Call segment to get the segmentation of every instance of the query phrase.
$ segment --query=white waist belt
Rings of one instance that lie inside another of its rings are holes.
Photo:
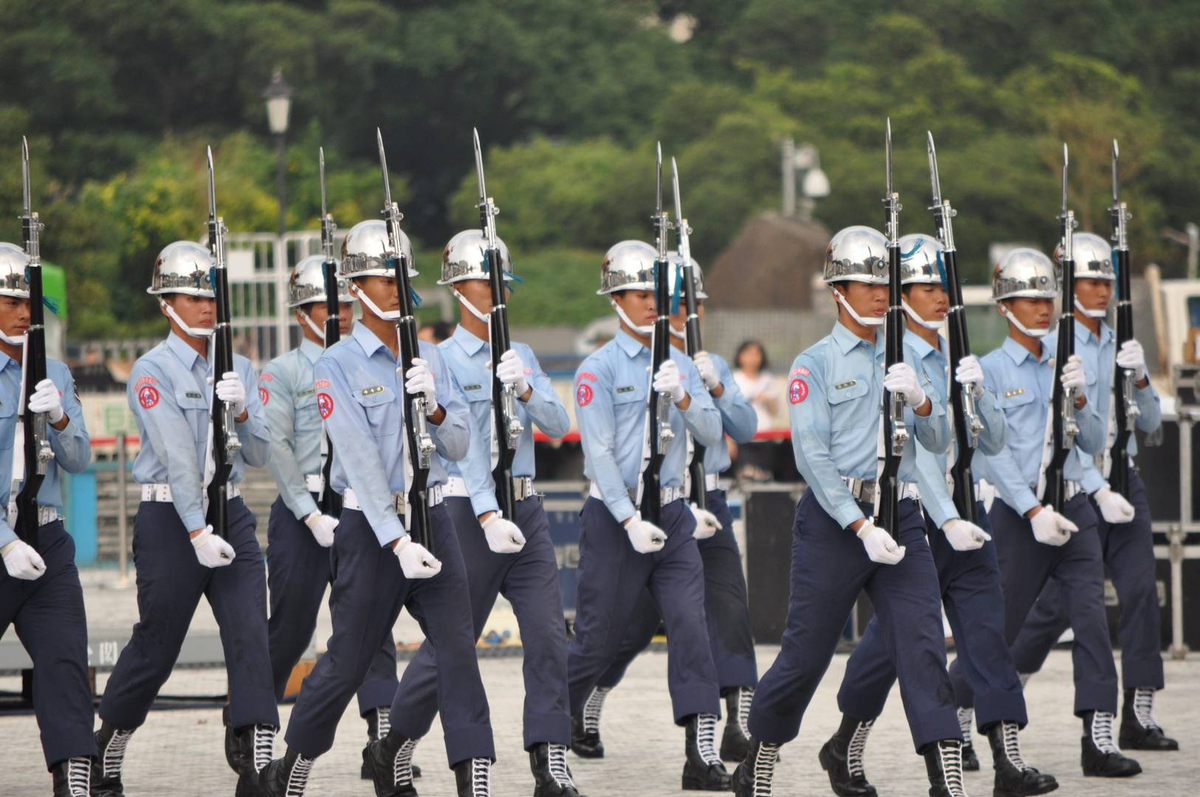
[[[323,490],[323,479],[321,474],[309,474],[304,476],[305,485],[307,490],[311,493],[321,493]]]
[[[173,502],[171,485],[164,483],[142,484],[142,501],[155,502]],[[232,499],[241,496],[240,489],[237,484],[229,483],[226,488],[227,494],[227,498]]]
[[[433,507],[443,502],[444,489],[440,484],[427,488],[427,505]],[[407,507],[407,494],[403,492],[391,494],[391,502],[397,515],[405,514]],[[362,508],[353,490],[348,487],[343,494],[343,508],[361,511]]]
[[[676,500],[682,499],[684,495],[683,487],[665,487],[660,489],[660,503],[664,506]],[[589,495],[603,501],[603,496],[599,487],[595,482],[591,482],[589,489]],[[636,490],[629,490],[630,496],[636,504],[637,500]]]
[[[469,492],[462,477],[453,477],[448,477],[447,483],[442,487],[443,498],[459,497],[470,498]],[[532,477],[513,477],[514,499],[520,501],[536,495]]]
[[[43,526],[54,522],[60,518],[56,507],[50,506],[38,506],[38,525]],[[17,514],[17,508],[15,499],[8,504],[8,516],[10,525],[16,522]]]
[[[719,484],[719,478],[718,474],[710,473],[705,473],[705,490],[711,492],[720,489]]]

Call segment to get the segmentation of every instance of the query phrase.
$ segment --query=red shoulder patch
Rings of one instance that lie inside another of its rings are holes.
[[[320,379],[315,381],[314,386],[316,389],[329,388],[330,386],[330,381],[326,379]]]
[[[140,406],[144,409],[151,409],[159,403],[160,397],[159,391],[154,386],[146,385],[139,389],[138,394],[138,399]]]
[[[135,388],[139,388],[144,385],[156,385],[157,381],[154,377],[150,376],[141,376],[135,383]]]
[[[317,394],[317,404],[320,415],[324,419],[328,419],[332,414],[334,410],[334,403],[330,394],[322,392]]]
[[[801,403],[808,397],[809,389],[806,382],[799,378],[795,378],[790,382],[788,394],[790,403],[794,405]]]
[[[581,382],[585,380],[593,382],[597,382],[597,377],[593,373],[584,371],[578,374],[576,378],[577,383]]]
[[[268,372],[263,372],[260,377],[260,381],[273,381],[273,375]]]
[[[798,366],[792,370],[790,376],[794,377],[797,376],[807,376],[811,374],[810,370],[804,366]]]
[[[580,383],[576,391],[576,397],[577,403],[580,407],[584,407],[590,404],[594,397],[593,389],[589,385]]]
[[[259,387],[259,393],[261,402],[264,407],[268,404],[269,398],[269,394],[268,390],[264,387]]]

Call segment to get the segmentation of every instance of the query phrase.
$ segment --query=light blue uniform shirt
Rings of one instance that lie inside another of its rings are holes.
[[[137,360],[130,375],[127,390],[128,402],[138,422],[141,446],[133,465],[133,478],[138,484],[167,483],[171,486],[173,503],[182,522],[189,531],[205,528],[204,477],[211,420],[210,403],[213,392],[210,363],[173,332],[168,338]],[[234,354],[233,366],[246,390],[247,421],[235,425],[241,448],[234,458],[230,481],[235,484],[243,480],[246,465],[262,468],[269,458],[270,435],[260,397],[254,389],[257,379],[250,360]]]
[[[363,323],[356,323],[351,334],[326,350],[313,367],[318,408],[326,424],[335,453],[330,476],[333,489],[340,494],[350,487],[381,544],[386,546],[407,533],[395,510],[391,495],[406,491],[403,404],[403,382],[396,372],[400,364],[389,348]],[[440,425],[429,422],[430,433],[441,457],[457,461],[467,454],[469,436],[466,407],[450,373],[435,346],[421,340],[419,350],[434,375],[437,400],[447,415]],[[428,486],[445,484],[447,474],[438,456],[431,461]]]
[[[724,391],[720,398],[710,395],[720,414],[724,433],[719,445],[705,448],[704,469],[706,474],[718,474],[730,468],[731,460],[726,434],[740,445],[752,441],[757,431],[758,420],[757,413],[742,392],[733,377],[727,361],[719,355],[710,353],[710,357]]]
[[[1052,333],[1042,339],[1041,357],[1036,359],[1027,349],[1011,337],[1006,338],[1001,347],[981,358],[986,387],[996,396],[997,405],[1004,414],[1008,434],[1006,447],[996,454],[985,457],[986,477],[997,489],[1001,498],[1013,509],[1022,515],[1040,504],[1035,491],[1039,481],[1055,371],[1052,361],[1056,348],[1056,335]],[[1084,408],[1076,411],[1075,416],[1079,429],[1073,445],[1088,453],[1099,451],[1104,443],[1104,426],[1090,400]],[[1078,458],[1068,456],[1064,465],[1064,477],[1070,481],[1080,481],[1083,474]]]
[[[584,475],[599,487],[605,504],[614,518],[622,523],[637,512],[629,492],[637,490],[641,475],[650,385],[651,351],[622,329],[614,338],[584,360],[577,372],[575,382],[576,417],[585,456]],[[717,446],[722,442],[721,418],[689,356],[670,346],[671,358],[679,367],[683,386],[691,401],[686,412],[673,405],[670,416],[675,437],[668,447],[660,473],[662,487],[682,487],[687,455],[685,427],[702,446]]]
[[[444,459],[443,464],[450,476],[463,478],[468,490],[473,510],[477,516],[499,509],[492,472],[492,378],[490,344],[459,325],[451,337],[438,346],[445,364],[461,389],[469,411],[470,441],[467,457],[458,462]],[[532,392],[528,401],[516,401],[517,414],[524,428],[515,452],[512,472],[515,477],[532,477],[536,474],[532,421],[550,437],[560,438],[570,429],[570,419],[549,378],[542,370],[533,350],[526,344],[514,342],[510,345],[525,364],[526,379]]]
[[[797,467],[823,509],[844,528],[865,517],[841,476],[875,480],[878,475],[878,439],[883,398],[884,335],[877,331],[875,344],[861,339],[838,321],[830,334],[795,358],[791,369],[787,393],[793,449]],[[911,436],[900,465],[913,456],[912,435],[931,451],[944,451],[951,437],[944,406],[931,400],[931,415],[922,417],[906,407],[903,415]]]
[[[271,451],[268,466],[275,480],[284,503],[297,519],[302,519],[319,509],[305,483],[305,475],[320,474],[323,427],[317,406],[314,384],[314,365],[324,350],[322,346],[305,338],[299,347],[272,360],[264,368],[259,381],[259,390],[271,435]]]
[[[69,368],[60,361],[47,358],[47,375],[59,390],[67,424],[60,432],[47,423],[48,437],[55,457],[50,463],[38,493],[38,506],[62,509],[62,499],[59,470],[64,470],[69,473],[80,473],[86,469],[91,459],[90,438],[86,429],[81,406]],[[21,402],[21,364],[0,351],[0,490],[0,507],[6,507],[16,496],[12,491],[12,464],[18,409]],[[5,518],[0,518],[0,547],[17,539],[15,532],[9,527]]]
[[[1113,393],[1112,388],[1115,364],[1115,332],[1101,319],[1099,338],[1082,323],[1076,322],[1076,353],[1080,354],[1085,364],[1087,383],[1086,393],[1089,405],[1094,407],[1105,428],[1105,447],[1108,446],[1108,427]],[[1160,397],[1150,383],[1144,388],[1135,388],[1134,395],[1140,414],[1136,422],[1137,428],[1146,433],[1152,432],[1161,425],[1161,410]],[[1105,453],[1101,451],[1095,456],[1085,456],[1078,452],[1072,452],[1071,456],[1079,459],[1083,472],[1081,483],[1086,492],[1093,493],[1106,485],[1105,477],[1096,462]],[[1135,435],[1131,435],[1127,449],[1130,457],[1136,456],[1138,449]]]

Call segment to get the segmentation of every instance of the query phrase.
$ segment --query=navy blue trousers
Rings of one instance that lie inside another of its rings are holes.
[[[1156,582],[1156,572],[1150,512],[1143,482],[1136,473],[1131,473],[1129,499],[1135,509],[1135,517],[1130,523],[1113,525],[1104,520],[1095,506],[1098,533],[1104,561],[1117,593],[1120,609],[1118,639],[1121,649],[1121,677],[1125,688],[1164,688],[1164,678],[1161,651],[1161,618]],[[1038,672],[1055,643],[1070,625],[1057,580],[1052,579],[1045,587],[1021,630],[1013,647],[1013,656],[1020,673]]]
[[[634,550],[623,526],[614,519],[602,500],[588,498],[581,512],[575,637],[569,642],[569,674],[571,714],[580,714],[583,704],[602,675],[612,665],[644,591],[648,589],[664,621],[668,636],[668,682],[675,722],[681,723],[696,713],[718,714],[720,699],[716,673],[707,632],[703,568],[700,553],[693,536],[695,521],[690,509],[682,499],[662,507],[662,527],[668,538],[663,550],[645,555]]]
[[[101,718],[119,729],[132,730],[142,725],[161,687],[171,673],[201,597],[207,598],[219,626],[229,685],[229,720],[235,729],[254,724],[279,725],[267,642],[266,587],[263,556],[255,535],[256,519],[239,497],[229,502],[229,526],[225,539],[235,550],[234,562],[218,569],[201,566],[172,502],[141,502],[135,519],[133,547],[140,618],[107,683],[99,710]]]
[[[856,534],[842,527],[822,509],[811,491],[805,492],[798,505],[794,522],[790,594],[786,627],[779,655],[760,681],[750,711],[749,728],[754,739],[783,745],[798,736],[803,715],[833,656],[845,622],[861,590],[866,590],[885,633],[904,642],[896,648],[895,666],[915,748],[919,752],[931,742],[961,738],[946,661],[937,571],[925,535],[925,522],[914,500],[900,501],[899,542],[907,548],[905,558],[895,566],[872,563]],[[862,503],[863,513],[869,516],[873,508]]]
[[[290,674],[312,639],[325,589],[332,579],[330,550],[319,545],[306,525],[288,509],[280,497],[272,505],[268,523],[267,580],[270,599],[270,612],[268,625],[270,654],[276,700],[282,700]],[[390,706],[398,686],[396,652],[393,635],[390,630],[357,693],[359,713],[363,715],[376,708]]]
[[[746,584],[740,552],[733,531],[733,521],[723,489],[707,492],[708,509],[720,520],[723,528],[710,538],[697,541],[704,569],[706,621],[708,634],[721,694],[739,687],[754,687],[757,682],[757,668],[749,615]],[[651,642],[661,623],[661,617],[648,589],[643,595],[621,643],[617,658],[596,684],[600,687],[613,688],[622,680],[629,665]]]
[[[549,529],[549,523],[540,498],[530,498],[516,503],[514,520],[527,540],[525,546],[516,554],[499,554],[492,552],[468,498],[452,498],[445,500],[456,530],[466,569],[475,637],[481,634],[499,593],[511,602],[518,621],[523,650],[524,702],[524,747],[528,749],[539,743],[570,744],[570,725],[567,680],[567,642],[556,555]],[[408,738],[419,739],[428,732],[438,711],[437,674],[441,659],[427,639],[406,669],[393,704],[392,726]]]
[[[407,580],[391,547],[381,545],[362,511],[343,510],[331,552],[333,583],[330,601],[333,629],[326,651],[304,682],[286,729],[287,746],[308,758],[315,758],[332,748],[337,723],[377,656],[381,642],[388,635],[403,607],[418,621],[427,639],[438,649],[437,687],[449,764],[475,757],[495,758],[488,705],[477,663],[465,568],[451,520],[443,503],[429,509],[432,549],[442,564],[442,572],[430,579]],[[393,702],[392,721],[400,720]]]
[[[1022,689],[1004,634],[1004,600],[994,543],[988,542],[978,550],[963,552],[955,551],[935,523],[925,514],[927,539],[937,570],[943,605],[953,631],[958,663],[975,694],[976,720],[981,731],[1000,721],[1016,722],[1023,728],[1028,720]],[[849,660],[838,697],[840,711],[860,720],[873,720],[881,714],[892,686],[896,680],[894,640],[888,638],[877,617],[871,620]],[[982,503],[976,503],[981,526],[990,533],[990,529]]]
[[[13,578],[0,565],[0,639],[11,624],[34,664],[32,679],[33,702],[47,768],[72,757],[95,756],[97,752],[93,734],[94,718],[88,668],[87,624],[82,590],[75,561],[75,544],[60,520],[41,526],[39,536],[40,553],[47,568],[38,579],[30,581]]]
[[[1062,588],[1059,599],[1076,633],[1073,655],[1075,692],[1074,711],[1076,715],[1095,710],[1115,713],[1117,706],[1117,679],[1103,601],[1103,568],[1096,516],[1086,494],[1077,494],[1065,505],[1063,514],[1080,528],[1065,545],[1056,547],[1039,543],[1033,535],[1031,522],[1017,513],[1001,500],[994,501],[989,517],[1000,567],[1005,604],[1005,638],[1011,648],[1045,584],[1054,577]],[[959,706],[971,706],[974,702],[973,689],[958,666],[950,668]]]

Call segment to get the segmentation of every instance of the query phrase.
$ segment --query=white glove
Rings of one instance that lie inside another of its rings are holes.
[[[223,374],[221,380],[217,382],[215,387],[218,399],[232,405],[234,417],[240,416],[245,409],[246,403],[246,394],[245,389],[237,373],[232,370]]]
[[[926,395],[919,385],[917,375],[913,368],[906,363],[896,363],[888,369],[884,377],[883,384],[888,391],[895,393],[902,393],[908,406],[915,409],[923,405],[926,399]]]
[[[625,522],[626,531],[633,548],[639,553],[652,553],[662,550],[666,541],[666,535],[664,531],[650,522],[641,519],[640,515],[636,514]]]
[[[1146,375],[1145,356],[1143,346],[1136,340],[1132,339],[1123,343],[1116,355],[1116,364],[1124,369],[1134,370],[1134,382],[1140,382]]]
[[[1074,389],[1077,395],[1082,395],[1086,385],[1086,375],[1082,359],[1079,354],[1072,354],[1064,366],[1061,378],[1061,383],[1064,389]]]
[[[518,526],[514,523],[502,517],[500,512],[494,512],[482,525],[488,546],[492,551],[498,554],[509,554],[519,552],[524,546],[526,541]]]
[[[677,364],[672,360],[668,359],[662,363],[653,381],[653,388],[656,393],[666,393],[670,395],[672,403],[677,404],[685,398],[686,393],[682,383],[681,375]]]
[[[707,390],[711,392],[717,389],[721,385],[719,376],[708,352],[699,350],[693,358],[694,364]]]
[[[427,579],[436,576],[442,570],[442,563],[431,554],[427,549],[416,543],[408,536],[403,536],[393,550],[399,561],[404,575],[409,579]]]
[[[951,546],[955,550],[961,552],[976,550],[982,547],[985,542],[992,539],[990,535],[977,525],[961,519],[951,519],[943,526],[942,530]]]
[[[215,568],[229,565],[235,559],[235,551],[225,540],[213,533],[213,527],[209,524],[201,533],[191,540],[198,560],[204,567]]]
[[[330,547],[334,541],[334,532],[339,522],[337,518],[323,514],[319,511],[315,511],[304,518],[304,522],[319,545],[324,548]]]
[[[0,548],[5,568],[11,577],[23,580],[35,580],[45,574],[46,566],[44,561],[34,548],[23,541],[18,539],[11,542]]]
[[[1135,510],[1131,503],[1124,497],[1106,485],[1095,492],[1093,497],[1104,520],[1111,524],[1122,524],[1131,522],[1134,518]]]
[[[972,390],[976,399],[982,395],[984,388],[984,374],[978,359],[973,355],[967,355],[961,359],[955,373],[955,380],[965,388]]]
[[[35,391],[28,402],[29,410],[34,413],[47,413],[51,425],[63,420],[64,412],[60,396],[57,388],[49,378],[41,380],[35,387]]]
[[[1078,527],[1072,522],[1052,509],[1049,505],[1046,505],[1030,519],[1034,535],[1037,541],[1044,544],[1054,546],[1061,546],[1070,540],[1071,533],[1078,532]]]
[[[525,372],[526,365],[515,350],[509,349],[502,356],[497,371],[497,376],[502,383],[514,385],[516,395],[519,397],[525,394],[529,387]]]
[[[696,520],[697,524],[693,535],[696,540],[710,539],[717,531],[723,529],[722,525],[713,513],[705,509],[701,509],[691,502],[687,502],[689,507]]]
[[[872,521],[868,519],[857,531],[857,535],[862,541],[868,556],[871,561],[879,564],[894,565],[900,562],[904,557],[906,550],[904,546],[899,546],[893,538],[884,530],[874,525]]]
[[[406,392],[411,395],[423,394],[427,404],[427,414],[432,415],[436,413],[437,409],[436,387],[434,377],[426,360],[419,358],[414,358],[408,373],[404,375]]]

